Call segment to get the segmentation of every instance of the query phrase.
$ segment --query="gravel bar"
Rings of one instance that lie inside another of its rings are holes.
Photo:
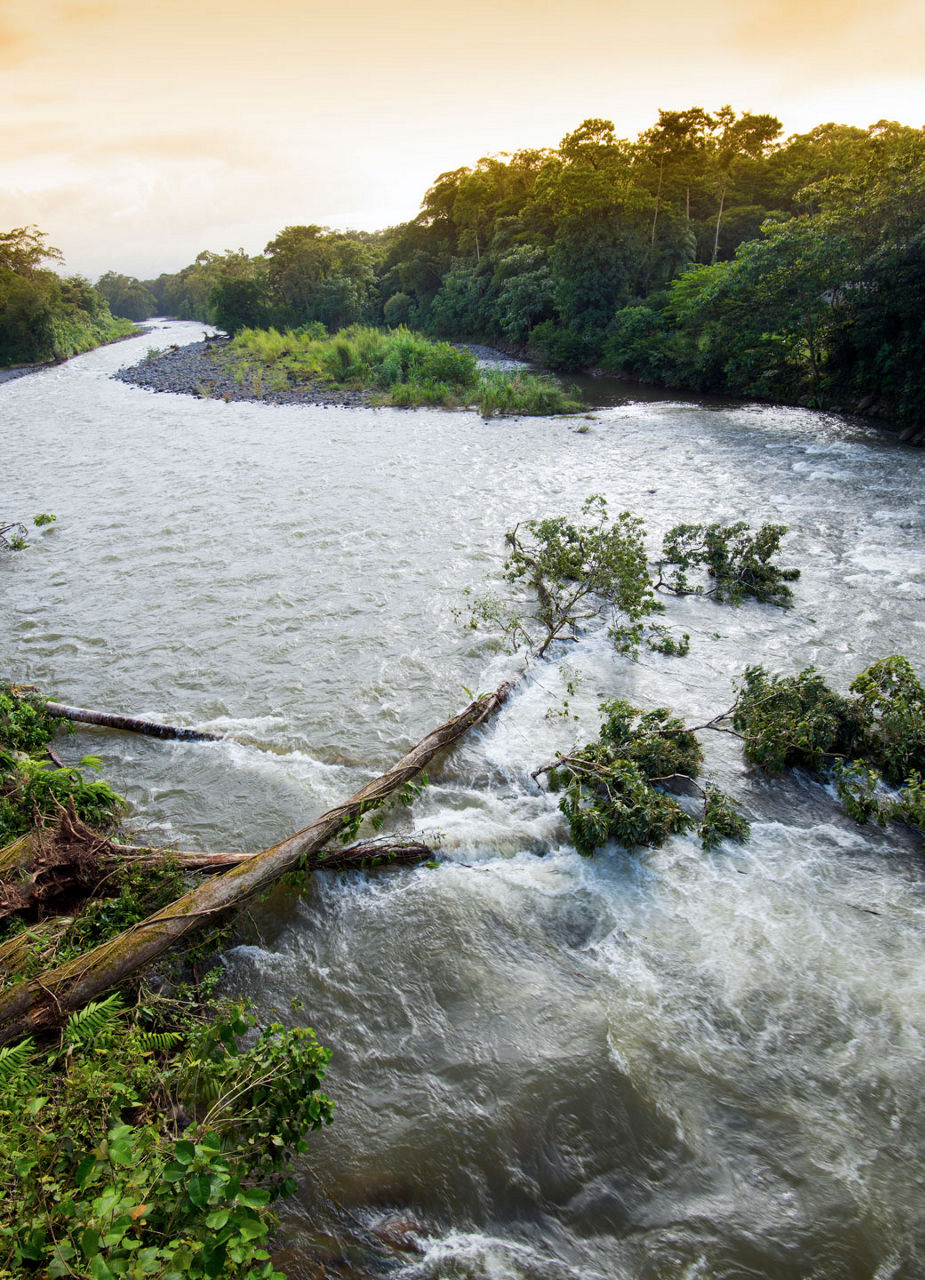
[[[130,367],[121,369],[111,375],[116,379],[154,391],[230,401],[245,401],[281,405],[304,404],[344,407],[360,407],[373,405],[373,396],[369,392],[334,388],[315,382],[290,383],[289,387],[273,388],[261,385],[257,392],[245,376],[243,385],[238,383],[219,358],[227,343],[227,339],[214,339],[182,346],[173,346]]]

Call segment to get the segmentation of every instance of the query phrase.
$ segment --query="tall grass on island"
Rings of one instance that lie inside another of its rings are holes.
[[[496,369],[480,370],[472,351],[424,337],[403,327],[389,331],[354,325],[329,336],[320,323],[312,323],[294,331],[242,329],[233,337],[221,358],[228,363],[237,382],[255,392],[281,390],[307,383],[371,392],[376,404],[400,407],[477,407],[485,418],[498,414],[545,415],[571,414],[583,411],[583,404],[565,391],[555,378],[516,371],[513,375]]]

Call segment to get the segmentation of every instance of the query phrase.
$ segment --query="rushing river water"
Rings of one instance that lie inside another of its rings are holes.
[[[280,1261],[292,1277],[338,1276],[388,1273],[404,1280],[718,1280],[722,1277],[906,1280],[925,1275],[922,1096],[925,1022],[923,859],[908,831],[858,828],[840,813],[827,789],[800,776],[771,782],[747,773],[731,738],[707,742],[710,770],[753,819],[751,843],[704,854],[690,837],[631,856],[612,846],[590,861],[576,856],[554,801],[528,778],[556,750],[594,735],[599,698],[620,696],[705,719],[732,702],[734,678],[751,662],[789,673],[813,662],[842,689],[871,660],[900,651],[923,669],[921,454],[858,426],[805,410],[664,400],[606,406],[590,421],[483,421],[473,413],[281,408],[152,394],[108,379],[154,344],[198,339],[199,326],[176,324],[0,388],[3,516],[55,511],[59,523],[1,562],[0,671],[63,700],[227,732],[235,741],[177,745],[87,730],[64,747],[71,759],[95,751],[149,839],[194,848],[259,848],[306,824],[469,700],[464,688],[492,689],[513,665],[453,618],[463,590],[499,567],[503,530],[522,518],[576,512],[591,492],[646,517],[653,549],[674,522],[724,518],[788,523],[785,559],[803,567],[794,610],[673,601],[666,620],[692,635],[691,656],[618,659],[596,633],[535,673],[491,726],[442,760],[412,815],[415,828],[442,842],[440,867],[316,880],[301,901],[279,895],[255,910],[256,933],[226,956],[228,992],[248,995],[266,1017],[308,1021],[334,1050],[327,1089],[338,1105],[334,1126],[314,1138],[299,1198],[284,1215]],[[365,1230],[393,1213],[412,1217],[421,1253],[377,1248]],[[573,721],[548,714],[574,676]]]

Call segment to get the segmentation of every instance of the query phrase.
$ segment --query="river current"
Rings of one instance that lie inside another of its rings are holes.
[[[661,399],[604,405],[590,419],[482,421],[476,413],[261,406],[149,393],[108,377],[152,346],[199,339],[200,326],[158,321],[154,332],[0,387],[2,514],[9,520],[51,510],[58,524],[32,533],[28,552],[1,558],[0,675],[35,684],[56,699],[228,733],[219,744],[164,743],[86,729],[61,747],[69,759],[96,752],[144,838],[185,848],[260,848],[294,831],[393,761],[428,730],[515,670],[514,662],[454,617],[464,591],[500,568],[504,529],[533,516],[577,513],[592,492],[645,518],[653,551],[671,524],[720,518],[788,524],[783,561],[803,567],[793,610],[671,601],[665,621],[692,636],[689,657],[618,658],[596,631],[534,671],[494,722],[440,761],[412,811],[389,821],[440,843],[440,866],[315,879],[301,899],[279,893],[254,909],[250,932],[224,957],[226,991],[251,998],[263,1017],[310,1024],[334,1053],[326,1088],[338,1106],[333,1126],[313,1138],[299,1194],[285,1210],[278,1261],[292,1277],[393,1275],[401,1280],[696,1280],[912,1280],[925,1274],[922,1095],[925,1022],[923,857],[909,831],[857,827],[840,812],[829,789],[800,775],[771,781],[747,772],[732,738],[707,741],[709,773],[740,801],[752,822],[752,841],[704,854],[691,837],[630,855],[612,846],[588,861],[575,854],[554,798],[531,782],[530,770],[597,731],[597,702],[614,696],[704,721],[733,701],[733,681],[749,663],[788,673],[813,663],[841,690],[872,660],[899,651],[924,668],[921,453],[858,424],[802,409]],[[412,1223],[419,1253],[377,1247],[368,1230],[395,1215]]]

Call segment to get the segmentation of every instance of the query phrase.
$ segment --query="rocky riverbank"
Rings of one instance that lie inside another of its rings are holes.
[[[150,355],[137,365],[121,369],[112,375],[116,379],[154,391],[233,401],[248,401],[280,405],[305,404],[348,407],[371,406],[374,398],[370,392],[334,388],[315,382],[290,383],[287,387],[270,387],[259,378],[243,376],[239,381],[221,359],[228,339],[218,338],[182,346],[173,346],[162,352]]]
[[[119,370],[112,375],[116,379],[154,391],[234,401],[247,401],[281,405],[306,404],[347,407],[372,406],[375,402],[374,392],[332,387],[317,381],[294,381],[283,387],[269,385],[260,375],[236,373],[222,358],[229,339],[218,337],[183,346],[173,346],[148,356],[137,365]],[[453,344],[464,346],[474,354],[480,366],[513,370],[524,367],[524,362],[490,347],[474,344]]]

